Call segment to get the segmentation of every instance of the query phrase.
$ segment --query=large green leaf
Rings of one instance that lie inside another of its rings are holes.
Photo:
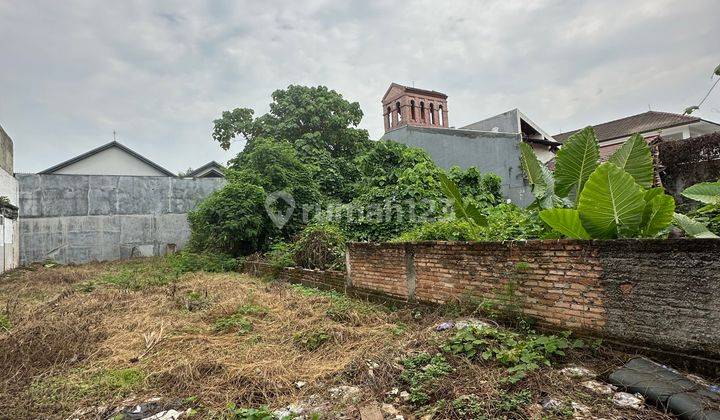
[[[683,196],[706,204],[720,205],[720,181],[715,182],[708,182],[696,184],[685,189],[682,193]]]
[[[644,138],[638,134],[634,134],[619,148],[615,152],[608,161],[614,164],[631,175],[639,185],[645,188],[649,188],[652,184],[654,174],[652,154]]]
[[[601,165],[590,175],[580,196],[578,207],[583,225],[593,238],[616,238],[622,236],[633,236],[638,233],[642,219],[645,203],[643,190],[635,183],[633,177],[612,163],[606,163]]]
[[[552,182],[552,177],[546,167],[539,161],[532,148],[529,144],[522,142],[520,144],[520,150],[521,164],[528,180],[532,187],[532,192],[536,199],[541,200],[547,196],[550,189],[550,182]]]
[[[542,210],[539,214],[540,218],[553,229],[569,238],[578,239],[590,239],[590,236],[583,226],[578,211],[574,209],[555,208],[553,209]]]
[[[718,236],[711,232],[704,224],[693,219],[685,215],[678,213],[674,213],[673,218],[673,224],[683,230],[688,236],[696,238],[718,238]]]
[[[642,235],[646,237],[653,237],[671,225],[675,208],[675,202],[673,197],[665,194],[660,194],[653,197],[650,201],[646,201],[645,208],[643,213],[642,228]],[[645,196],[649,195],[645,192]]]
[[[586,182],[590,175],[598,167],[599,153],[599,149],[597,140],[592,127],[588,127],[570,136],[556,155],[556,168],[554,173],[555,179],[555,192],[558,196],[563,197],[572,196],[575,203],[582,191]]]
[[[470,203],[466,204],[456,184],[443,173],[439,173],[441,188],[443,192],[452,203],[455,214],[458,219],[462,219],[480,226],[487,226],[487,218],[481,214],[478,208],[474,204]]]

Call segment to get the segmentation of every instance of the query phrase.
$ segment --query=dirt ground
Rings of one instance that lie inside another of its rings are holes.
[[[585,366],[602,378],[632,356],[600,347],[570,351],[550,367],[543,367],[515,384],[506,382],[506,366],[447,354],[451,370],[426,387],[428,402],[408,401],[411,385],[403,375],[403,360],[423,352],[433,355],[454,331],[435,332],[435,325],[461,314],[455,309],[392,308],[313,289],[235,273],[175,273],[165,259],[145,259],[132,261],[71,266],[37,265],[16,270],[0,278],[0,418],[66,418],[73,413],[80,418],[103,418],[118,412],[113,409],[157,398],[158,403],[201,418],[262,418],[240,408],[277,410],[292,404],[305,406],[307,418],[359,418],[361,409],[383,406],[386,418],[495,418],[663,418],[667,416],[653,407],[636,410],[614,408],[611,396],[595,394],[559,372],[565,366]],[[555,410],[543,409],[541,405],[551,397],[562,404]],[[578,413],[577,404],[590,410]]]

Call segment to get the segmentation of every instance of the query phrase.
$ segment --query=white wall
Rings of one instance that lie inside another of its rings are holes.
[[[17,267],[19,263],[19,221],[6,218],[0,215],[0,272],[2,272]],[[0,167],[0,196],[7,196],[11,204],[18,206],[18,181],[10,174]]]
[[[168,176],[165,174],[137,158],[116,147],[112,147],[53,172],[53,174],[94,175],[120,175],[143,176]]]

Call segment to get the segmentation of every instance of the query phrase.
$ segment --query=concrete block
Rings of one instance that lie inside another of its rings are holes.
[[[196,205],[208,196],[214,191],[223,187],[226,183],[225,179],[219,178],[209,179],[172,179],[171,183],[170,206],[169,213],[186,213],[194,209]]]
[[[136,244],[153,243],[155,235],[155,221],[153,215],[125,215],[119,216],[120,222],[120,243],[125,244]]]
[[[190,236],[190,229],[186,214],[164,214],[156,217],[157,241],[163,253],[168,243],[169,244],[176,244],[177,249],[184,247]]]
[[[41,216],[41,211],[42,207],[41,200],[41,188],[40,175],[34,174],[16,174],[19,190],[19,217],[37,217]]]
[[[170,178],[164,177],[141,177],[122,176],[118,178],[117,202],[118,200],[117,213],[126,215],[133,214],[156,214],[167,213],[169,208]]]
[[[88,215],[88,193],[89,183],[88,176],[82,175],[54,175],[52,176],[43,176],[41,180],[41,216],[46,217]]]
[[[88,206],[88,214],[93,215],[103,215],[116,214],[118,209],[118,176],[103,176],[99,175],[89,177]]]

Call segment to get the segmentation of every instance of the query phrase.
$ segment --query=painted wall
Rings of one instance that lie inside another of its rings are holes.
[[[122,175],[145,176],[166,176],[166,174],[149,165],[133,156],[118,148],[112,147],[53,172],[55,174],[96,175]]]
[[[216,178],[184,179],[167,177],[96,175],[17,174],[19,186],[20,228],[20,262],[24,264],[51,259],[61,263],[81,263],[93,261],[114,260],[136,256],[162,255],[170,249],[180,249],[186,244],[190,234],[186,213],[211,193],[225,184],[225,180]]]
[[[395,141],[410,146],[419,147],[428,152],[437,165],[446,169],[455,166],[466,168],[473,166],[477,168],[482,172],[493,172],[502,178],[503,194],[517,204],[523,206],[530,204],[533,199],[530,188],[524,179],[521,166],[519,150],[520,134],[485,132],[467,130],[415,127],[405,126],[385,133],[382,139]]]
[[[0,196],[6,196],[12,205],[18,206],[18,183],[13,174],[14,161],[13,152],[13,143],[11,139],[4,130],[0,126]],[[14,220],[0,215],[0,272],[2,272],[17,267],[19,263],[19,224],[17,219]]]

